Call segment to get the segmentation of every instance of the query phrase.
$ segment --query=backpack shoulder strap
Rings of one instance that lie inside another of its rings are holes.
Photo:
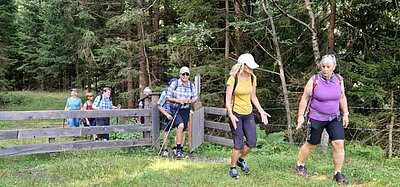
[[[180,79],[177,79],[174,81],[176,83],[175,86],[174,90],[175,92],[178,87],[178,80]]]
[[[236,89],[238,82],[238,75],[235,75],[234,78],[234,83],[232,93],[232,97],[233,97],[235,89]]]
[[[252,87],[253,85],[254,87],[254,83],[255,77],[252,73],[251,76]]]
[[[318,83],[318,73],[316,73],[312,78],[313,82],[312,89],[310,95],[310,96],[314,96],[313,95],[314,90]]]
[[[341,75],[337,74],[335,74],[336,78],[338,79],[340,84],[342,83],[343,79],[343,77]]]

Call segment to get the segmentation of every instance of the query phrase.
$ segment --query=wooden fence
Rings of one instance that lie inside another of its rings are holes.
[[[11,130],[0,130],[0,140],[19,139],[49,138],[48,143],[0,147],[0,156],[4,156],[23,155],[40,153],[59,152],[72,150],[95,149],[119,147],[153,146],[159,148],[160,123],[159,118],[159,111],[154,103],[150,109],[123,109],[113,110],[73,111],[62,111],[58,110],[46,111],[14,111],[0,112],[0,120],[45,120],[54,119],[77,118],[81,118],[86,117],[90,118],[103,117],[126,117],[143,116],[148,118],[145,124],[135,125],[122,125],[102,126],[66,128],[62,127],[56,128],[21,129]],[[100,141],[90,141],[56,142],[56,138],[65,137],[71,137],[98,134],[106,134],[114,132],[128,133],[133,132],[144,132],[144,136],[139,139]],[[147,137],[145,134],[151,134]]]
[[[159,139],[160,133],[160,128],[159,113],[156,104],[150,104],[151,107],[144,109],[128,109],[106,110],[93,110],[89,111],[85,110],[71,111],[56,110],[36,111],[14,111],[0,112],[0,120],[44,120],[88,117],[86,118],[109,117],[129,117],[142,116],[146,119],[144,124],[130,125],[129,124],[105,126],[77,127],[62,127],[48,128],[26,129],[0,130],[0,140],[20,139],[28,139],[47,138],[49,143],[10,146],[0,147],[0,156],[5,156],[26,155],[30,154],[60,152],[74,150],[97,149],[117,147],[125,147],[152,146],[156,148],[160,148],[160,143]],[[188,138],[189,151],[192,152],[205,141],[228,146],[233,146],[233,140],[228,138],[204,134],[205,128],[226,131],[230,132],[230,128],[228,123],[224,123],[206,120],[205,116],[210,115],[222,116],[224,120],[226,116],[226,109],[210,107],[202,107],[200,102],[195,108],[189,127]],[[98,141],[85,140],[66,142],[57,142],[55,138],[68,137],[72,137],[97,134],[108,134],[116,132],[123,133],[139,132],[143,132],[143,138],[137,139]]]

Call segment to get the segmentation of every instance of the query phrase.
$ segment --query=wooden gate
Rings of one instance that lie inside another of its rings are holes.
[[[205,141],[215,143],[221,145],[229,146],[233,147],[233,139],[224,137],[210,134],[206,135],[205,133],[205,129],[211,130],[219,130],[219,132],[224,131],[230,133],[231,130],[229,124],[225,122],[226,114],[226,108],[205,107],[201,107],[201,103],[196,106],[191,120],[191,124],[189,134],[189,150],[192,152]],[[220,116],[223,122],[218,122],[206,120],[208,115]]]

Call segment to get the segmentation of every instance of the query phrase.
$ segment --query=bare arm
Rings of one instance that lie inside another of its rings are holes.
[[[304,89],[304,91],[299,104],[298,114],[297,125],[296,129],[300,129],[302,125],[303,124],[305,119],[304,120],[304,115],[311,92],[312,94],[313,85],[313,81],[311,78],[307,83]]]
[[[341,91],[340,106],[343,118],[343,125],[346,129],[347,128],[349,121],[348,115],[349,117],[348,107],[347,98],[345,94],[344,82],[345,81],[341,80]]]
[[[233,86],[229,85],[227,85],[226,90],[226,94],[225,98],[226,102],[225,100],[226,105],[225,105],[227,112],[228,116],[229,116],[233,115],[232,106],[231,107],[232,96]]]
[[[226,104],[225,106],[227,110],[227,114],[235,130],[237,127],[237,121],[238,121],[237,117],[233,114],[233,110],[231,105],[232,97],[233,86],[229,85],[228,84],[226,90],[226,94],[225,98],[226,100]]]
[[[260,104],[258,99],[256,95],[256,86],[253,86],[251,96],[251,100],[254,105],[257,109],[261,116],[262,121],[265,125],[268,124],[268,117],[272,117],[267,113],[266,113]]]
[[[68,107],[68,98],[64,109],[65,110],[69,110]]]
[[[172,119],[172,116],[167,112],[166,111],[161,105],[157,105],[158,108],[160,112],[170,120]]]
[[[80,110],[86,110],[87,106],[87,105],[86,101],[82,106]],[[86,122],[89,126],[90,124],[90,123],[88,119],[89,118],[83,118]]]

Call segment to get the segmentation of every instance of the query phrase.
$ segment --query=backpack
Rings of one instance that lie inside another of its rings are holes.
[[[231,98],[233,102],[232,103],[232,109],[233,109],[235,97],[234,98],[234,93],[238,83],[238,77],[237,73],[234,77],[234,83],[232,93]],[[251,85],[254,86],[254,76],[255,75],[251,74]],[[226,104],[226,99],[224,99],[224,104]],[[225,89],[225,94],[226,92],[226,87]]]

